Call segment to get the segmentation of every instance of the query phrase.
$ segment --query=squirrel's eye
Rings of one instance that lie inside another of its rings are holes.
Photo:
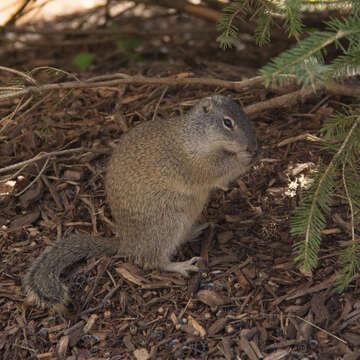
[[[233,129],[233,124],[232,120],[228,118],[224,118],[223,122],[224,126],[230,129]]]

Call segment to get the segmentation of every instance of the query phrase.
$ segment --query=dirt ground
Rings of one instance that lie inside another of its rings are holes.
[[[348,237],[336,223],[328,223],[323,239],[318,268],[313,278],[307,278],[297,270],[292,257],[293,238],[289,235],[290,221],[302,193],[291,188],[325,157],[319,144],[302,138],[281,144],[285,140],[309,133],[317,136],[326,117],[352,100],[344,97],[320,94],[290,107],[283,107],[251,115],[261,149],[261,159],[248,174],[237,180],[228,190],[215,192],[203,214],[203,220],[215,224],[196,240],[182,247],[176,256],[179,260],[202,255],[202,271],[188,279],[169,273],[144,270],[119,258],[88,259],[64,272],[64,279],[71,288],[73,312],[69,317],[28,306],[24,301],[22,282],[25,271],[48,244],[73,232],[94,233],[111,236],[111,215],[104,198],[104,172],[114,144],[123,132],[141,122],[151,119],[154,113],[163,117],[174,116],[188,109],[200,98],[216,93],[230,94],[245,107],[280,94],[260,86],[237,92],[209,86],[169,86],[128,84],[117,88],[63,89],[32,96],[26,106],[16,109],[19,99],[0,102],[0,169],[33,158],[38,154],[82,147],[89,150],[59,154],[30,163],[1,175],[15,183],[1,182],[0,210],[0,359],[7,359],[205,359],[335,359],[360,360],[360,304],[359,277],[341,296],[334,286],[340,242]],[[271,55],[283,48],[283,43],[259,50],[245,34],[233,49],[223,52],[214,40],[217,36],[212,24],[183,15],[168,15],[162,10],[143,19],[130,11],[126,23],[155,36],[145,38],[134,54],[126,54],[110,40],[94,41],[96,34],[88,33],[85,37],[61,30],[92,17],[95,24],[100,15],[95,11],[88,14],[59,20],[58,24],[36,23],[36,29],[44,31],[42,35],[29,37],[14,31],[12,39],[21,39],[23,46],[16,46],[7,39],[0,52],[0,65],[27,72],[39,66],[52,66],[67,72],[41,71],[32,74],[39,83],[74,80],[75,71],[70,60],[81,50],[96,53],[94,64],[86,71],[76,75],[83,79],[116,72],[149,76],[190,76],[236,80],[252,77]],[[1,85],[14,84],[14,73],[0,72]],[[332,205],[331,211],[346,218],[344,205],[340,202]],[[165,32],[172,28],[172,35],[159,35],[159,30]]]

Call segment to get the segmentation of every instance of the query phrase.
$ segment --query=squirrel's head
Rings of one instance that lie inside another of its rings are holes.
[[[190,145],[194,152],[203,153],[213,153],[219,151],[232,153],[236,153],[240,160],[246,167],[252,161],[257,154],[258,148],[255,133],[252,128],[249,120],[241,108],[230,96],[214,95],[200,100],[187,115],[186,122],[187,132],[191,131]]]

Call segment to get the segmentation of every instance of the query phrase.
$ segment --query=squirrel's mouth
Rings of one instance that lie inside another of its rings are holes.
[[[243,166],[246,171],[250,169],[251,167],[259,162],[260,158],[260,154],[256,152],[257,153],[251,154],[250,152],[246,151],[242,151],[237,154],[239,161]]]
[[[251,161],[252,165],[259,163],[262,156],[262,155],[259,151],[255,151],[257,152],[251,155]]]

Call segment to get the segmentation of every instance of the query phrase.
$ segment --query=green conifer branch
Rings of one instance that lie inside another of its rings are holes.
[[[307,276],[311,276],[313,269],[317,267],[318,257],[318,251],[320,247],[321,239],[321,232],[326,224],[324,212],[328,212],[328,199],[334,187],[333,183],[334,179],[334,163],[332,162],[325,169],[320,169],[315,179],[311,189],[306,192],[304,196],[304,204],[296,209],[295,216],[292,223],[291,234],[301,236],[299,240],[295,242],[293,248],[295,257],[295,261],[299,266],[300,270]]]
[[[328,201],[333,188],[334,177],[338,161],[345,151],[351,141],[353,133],[360,122],[359,116],[350,129],[342,142],[340,147],[337,151],[324,171],[320,171],[312,187],[312,191],[307,191],[304,205],[297,208],[293,222],[291,232],[295,235],[301,235],[305,237],[297,241],[294,245],[295,260],[298,264],[301,271],[305,274],[310,276],[313,270],[317,265],[318,256],[317,255],[320,246],[321,238],[321,232],[325,224],[324,212],[328,212]]]
[[[238,32],[238,28],[233,24],[234,20],[241,12],[241,8],[238,6],[228,6],[223,9],[223,14],[218,22],[216,26],[217,30],[222,32],[217,39],[220,44],[221,48],[225,49],[232,46],[232,40],[237,37]]]
[[[257,21],[257,25],[255,29],[255,37],[256,43],[260,46],[267,45],[270,41],[270,29],[272,21],[272,17],[267,14],[265,10],[266,9],[261,9]]]
[[[320,50],[324,50],[329,45],[341,39],[353,34],[360,33],[360,28],[345,30],[340,30],[335,33],[328,31],[315,32],[314,34],[299,42],[297,46],[284,52],[274,59],[260,70],[260,74],[264,77],[266,86],[268,86],[277,79],[276,75],[285,74],[291,74],[295,68],[296,65],[302,64],[306,64],[306,62],[314,56],[322,65],[323,61],[323,56]]]
[[[289,34],[289,37],[295,37],[298,42],[299,40],[299,36],[302,32],[303,28],[303,25],[301,19],[301,14],[302,14],[301,10],[302,0],[289,0],[285,2],[285,25],[287,26],[287,30]]]
[[[351,240],[343,243],[342,246],[343,248],[340,254],[339,261],[341,268],[340,275],[337,279],[337,289],[341,292],[348,286],[354,276],[360,268],[360,237],[356,240],[355,225],[355,215],[352,194],[349,190],[347,183],[347,178],[345,174],[345,167],[347,163],[347,155],[343,162],[342,171],[342,175],[343,185],[347,199],[349,204],[350,216],[351,236]],[[360,118],[358,118],[356,123],[360,123]]]
[[[353,76],[360,72],[360,48],[356,49],[353,49],[347,53],[343,55],[341,55],[334,59],[327,69],[326,74],[328,78],[339,78],[347,76]]]
[[[351,9],[352,15],[355,17],[360,17],[360,2],[357,0],[351,0],[350,2],[352,6]]]

